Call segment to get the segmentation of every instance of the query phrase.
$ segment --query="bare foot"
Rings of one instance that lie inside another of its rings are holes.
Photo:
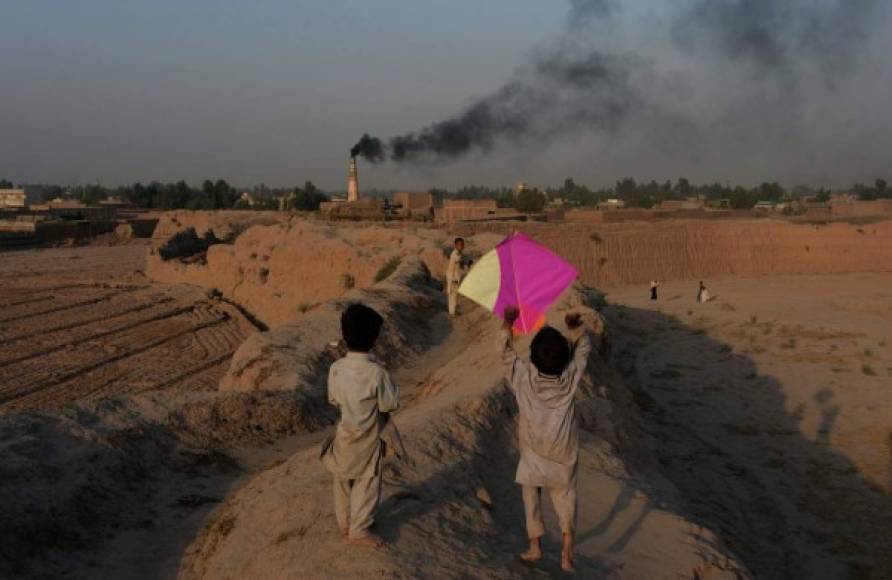
[[[370,548],[381,548],[386,545],[386,541],[382,538],[374,534],[366,533],[365,535],[355,538],[350,538],[349,543],[356,546]]]
[[[340,531],[341,536],[345,538],[348,537],[349,529],[345,527],[346,528],[339,528],[339,533]]]
[[[575,568],[573,564],[572,557],[570,554],[564,553],[563,552],[561,560],[561,568],[563,572],[571,573],[575,572]]]
[[[527,551],[522,553],[520,556],[521,559],[526,562],[534,562],[538,561],[542,558],[542,554],[541,549],[537,546],[531,546]]]

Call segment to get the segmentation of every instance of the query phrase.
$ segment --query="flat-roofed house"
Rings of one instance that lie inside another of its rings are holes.
[[[0,207],[7,208],[24,208],[31,205],[36,205],[42,203],[44,198],[42,190],[25,187],[16,189],[0,189]]]

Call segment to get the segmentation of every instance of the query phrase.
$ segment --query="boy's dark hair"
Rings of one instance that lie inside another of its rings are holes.
[[[383,321],[381,315],[371,308],[360,303],[350,304],[341,317],[341,327],[343,339],[351,351],[368,353],[372,349],[379,336]]]
[[[454,245],[458,244],[460,242],[464,243],[465,242],[464,238],[460,237],[456,237],[454,241]]]
[[[539,331],[534,338],[531,345],[531,361],[542,374],[553,376],[559,376],[563,373],[570,361],[570,347],[568,341],[559,331],[552,327],[546,326]]]

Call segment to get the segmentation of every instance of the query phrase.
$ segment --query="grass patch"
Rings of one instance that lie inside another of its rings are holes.
[[[869,376],[874,376],[877,374],[871,366],[867,364],[863,364],[862,367],[862,371],[864,375]]]
[[[264,267],[259,270],[259,276],[261,283],[266,283],[268,279],[270,273],[269,269]]]
[[[874,353],[873,352],[871,349],[865,349],[864,352],[864,356],[868,357],[872,357]]]
[[[342,282],[343,288],[347,290],[355,288],[355,279],[350,273],[346,273],[342,275]]]
[[[603,242],[603,238],[596,232],[590,234],[590,239],[594,242],[598,244],[604,243]]]
[[[376,274],[374,279],[375,283],[381,282],[389,277],[394,273],[401,263],[401,259],[399,256],[395,256],[386,262],[379,270]]]

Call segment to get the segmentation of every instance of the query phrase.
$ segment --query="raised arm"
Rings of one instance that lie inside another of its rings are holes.
[[[510,386],[513,381],[515,370],[519,360],[514,345],[514,337],[512,327],[519,315],[519,311],[515,308],[511,307],[506,309],[503,315],[504,319],[499,336],[499,349],[502,361],[506,369],[506,375]]]
[[[389,413],[399,409],[399,391],[398,387],[391,379],[389,372],[383,369],[378,391],[378,410],[382,413]]]
[[[587,364],[588,358],[592,349],[592,345],[590,335],[583,322],[581,315],[577,313],[570,313],[565,316],[565,322],[572,336],[575,336],[573,357],[572,364],[576,366],[579,370],[583,370]]]

